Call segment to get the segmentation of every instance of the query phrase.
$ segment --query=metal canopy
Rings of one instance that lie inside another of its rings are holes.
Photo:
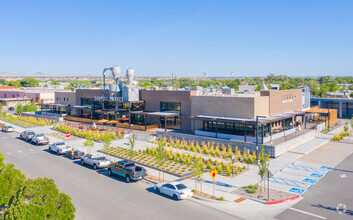
[[[191,119],[198,120],[218,121],[219,122],[238,123],[244,124],[255,125],[256,123],[256,119],[241,118],[233,117],[211,116],[213,115],[198,115],[196,116],[191,116]],[[305,115],[305,112],[289,112],[291,113],[286,113],[273,116],[268,116],[270,117],[258,119],[258,123],[261,124],[266,124],[273,121],[277,121],[282,120],[287,118],[291,118],[295,116],[301,116]]]
[[[158,116],[163,117],[168,117],[179,116],[180,114],[181,113],[171,112],[144,112],[140,111],[142,112],[131,112],[131,114],[146,115]]]

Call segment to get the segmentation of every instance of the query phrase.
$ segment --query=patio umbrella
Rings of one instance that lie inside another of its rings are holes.
[[[84,113],[86,114],[82,114],[82,116],[87,116],[91,114],[88,113]]]
[[[121,118],[120,119],[120,120],[125,121],[129,120],[129,118],[127,117],[123,117]]]
[[[99,123],[104,123],[109,121],[110,120],[102,119],[97,122]]]
[[[112,120],[110,121],[108,121],[107,124],[118,123],[118,121]]]

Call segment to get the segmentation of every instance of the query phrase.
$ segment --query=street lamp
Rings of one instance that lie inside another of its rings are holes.
[[[259,157],[258,152],[258,147],[259,149],[258,144],[258,119],[261,118],[266,118],[266,116],[256,116],[256,160],[257,162]]]

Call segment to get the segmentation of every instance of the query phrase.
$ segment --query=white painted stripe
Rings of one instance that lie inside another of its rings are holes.
[[[16,151],[19,153],[23,153],[23,151],[21,150]]]
[[[34,149],[29,149],[29,151],[34,151]]]
[[[323,217],[312,213],[297,209],[291,207],[289,208],[288,209],[299,212],[305,214],[309,215],[322,219],[326,219],[326,217]]]
[[[10,152],[6,152],[7,155],[11,155],[13,153]]]

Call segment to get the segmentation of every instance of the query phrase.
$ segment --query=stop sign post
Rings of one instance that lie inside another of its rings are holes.
[[[213,179],[213,196],[215,199],[215,186],[214,181],[216,176],[218,172],[216,168],[214,167],[213,167],[210,173],[210,175]]]
[[[66,132],[66,134],[65,134],[68,139],[71,135],[70,132]]]

